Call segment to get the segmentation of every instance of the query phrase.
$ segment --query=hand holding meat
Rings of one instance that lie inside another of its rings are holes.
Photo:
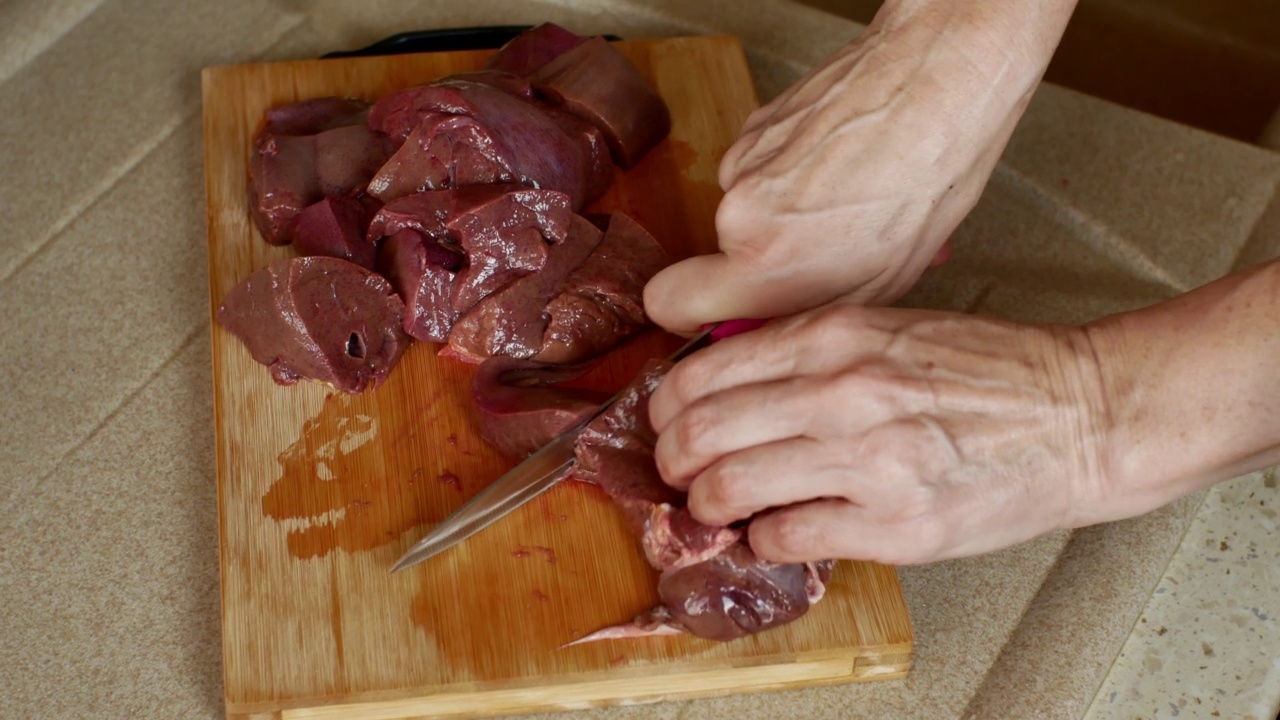
[[[986,552],[1075,524],[1081,497],[1104,483],[1107,423],[1098,371],[1083,329],[1021,326],[969,316],[917,311],[867,309],[839,304],[723,341],[676,366],[651,400],[651,419],[659,435],[655,457],[666,482],[688,491],[692,516],[709,525],[727,525],[777,507],[750,523],[750,544],[759,556],[782,563],[841,557],[904,564]]]
[[[740,137],[723,158],[719,179],[725,194],[716,219],[721,253],[680,262],[657,276],[646,289],[646,308],[655,321],[671,330],[690,331],[705,323],[740,317],[776,317],[812,308],[844,295],[865,304],[887,304],[906,292],[941,251],[946,240],[975,203],[1043,71],[1074,3],[1061,0],[1043,3],[970,3],[951,0],[899,0],[887,3],[864,34],[785,93],[750,116]]]
[[[1059,528],[1071,528],[1137,516],[1204,487],[1280,463],[1280,376],[1273,360],[1280,351],[1280,261],[1271,261],[1158,305],[1097,320],[1083,327],[1021,325],[961,314],[835,305],[803,314],[718,343],[678,364],[652,395],[649,415],[658,436],[654,457],[665,482],[687,491],[692,517],[710,525],[749,520],[749,544],[761,558],[787,563],[834,557],[908,564],[994,551]]]

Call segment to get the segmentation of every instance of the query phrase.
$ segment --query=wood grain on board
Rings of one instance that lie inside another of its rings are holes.
[[[435,357],[437,346],[415,343],[381,388],[353,398],[316,383],[278,387],[235,338],[214,323],[212,332],[226,705],[229,717],[325,718],[473,717],[898,677],[909,668],[913,635],[894,569],[869,563],[839,563],[826,597],[798,623],[734,642],[717,643],[686,636],[561,646],[595,629],[622,622],[656,603],[655,576],[609,500],[589,485],[562,484],[451,551],[395,576],[387,568],[428,529],[512,465],[483,444],[473,428],[468,399],[473,367]],[[716,166],[757,101],[740,43],[730,36],[620,42],[620,46],[664,96],[674,116],[671,136],[617,183],[594,208],[630,212],[677,257],[715,251]],[[251,225],[245,200],[250,144],[267,107],[328,94],[371,98],[483,64],[489,51],[247,65],[205,69],[203,87],[211,301],[214,308],[229,289],[257,269],[294,251],[265,244]],[[618,350],[583,382],[604,390],[628,383],[646,359],[674,350],[680,340],[654,330]]]

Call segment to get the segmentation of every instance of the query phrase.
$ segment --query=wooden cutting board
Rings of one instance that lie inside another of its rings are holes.
[[[310,382],[281,388],[215,320],[212,330],[226,710],[234,718],[337,718],[476,717],[898,677],[909,669],[912,630],[894,569],[869,563],[839,563],[826,597],[804,619],[783,628],[727,644],[683,636],[560,647],[588,632],[621,622],[656,604],[655,577],[609,500],[590,486],[564,483],[450,552],[407,571],[389,576],[388,567],[432,526],[512,465],[487,448],[473,429],[468,400],[472,367],[437,358],[432,344],[414,344],[380,389],[354,398]],[[717,164],[757,101],[741,46],[733,37],[696,37],[619,43],[669,103],[673,117],[672,135],[618,183],[596,207],[629,211],[677,257],[714,251]],[[292,250],[268,246],[252,228],[245,203],[250,142],[268,106],[330,94],[370,98],[482,64],[489,51],[215,67],[202,74],[211,297],[213,308],[239,280]],[[584,382],[603,390],[626,385],[647,358],[667,354],[679,340],[655,330],[619,350]]]

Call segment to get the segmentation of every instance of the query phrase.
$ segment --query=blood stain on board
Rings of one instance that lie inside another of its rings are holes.
[[[423,467],[391,449],[395,439],[426,432],[432,419],[421,403],[405,408],[377,407],[375,398],[341,394],[329,397],[318,414],[305,423],[298,439],[277,457],[281,472],[262,498],[262,513],[284,527],[289,554],[299,558],[319,558],[339,549],[349,552],[368,551],[397,541],[407,531],[424,523],[439,522],[453,507],[462,484],[460,480],[451,490],[436,483],[420,482]]]
[[[456,490],[460,492],[462,491],[462,486],[461,479],[455,474],[447,469],[446,469],[438,475],[437,480],[439,483],[451,486]]]
[[[558,561],[555,552],[552,548],[541,546],[525,546],[521,545],[511,553],[513,557],[520,559],[527,558],[535,553],[539,554],[545,558],[548,564],[554,564]]]

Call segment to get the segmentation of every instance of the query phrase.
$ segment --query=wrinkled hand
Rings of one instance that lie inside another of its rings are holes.
[[[760,329],[722,341],[680,362],[654,392],[650,417],[659,435],[655,456],[664,480],[687,491],[690,512],[702,522],[720,525],[753,518],[748,532],[753,550],[768,560],[793,562],[835,557],[908,564],[984,553],[1076,524],[1098,509],[1106,482],[1108,416],[1096,359],[1084,328],[1025,326],[975,316],[837,304],[765,325]]]
[[[656,276],[645,290],[645,309],[658,324],[676,332],[690,332],[702,324],[737,317],[762,318],[789,315],[844,296],[859,304],[888,304],[905,293],[931,263],[946,259],[945,241],[976,202],[1030,96],[1051,50],[1037,54],[1009,36],[1031,30],[993,22],[985,3],[897,1],[853,43],[773,101],[754,112],[721,163],[719,181],[725,193],[716,218],[720,253],[679,262]]]

